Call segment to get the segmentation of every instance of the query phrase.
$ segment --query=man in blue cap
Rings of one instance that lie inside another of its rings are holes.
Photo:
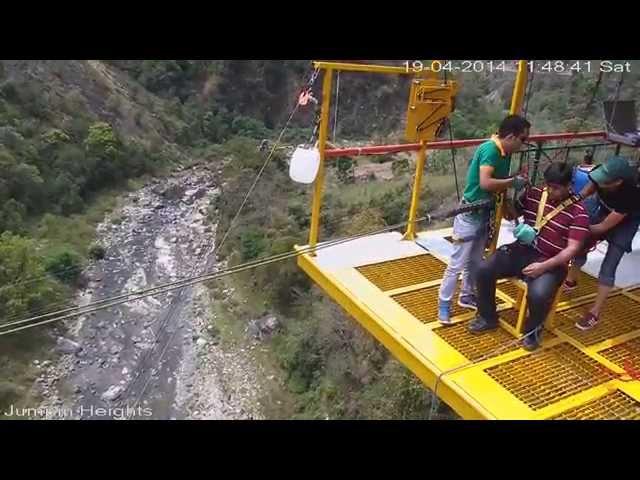
[[[632,252],[632,241],[640,225],[640,188],[637,183],[637,173],[623,157],[615,156],[610,158],[603,164],[593,169],[589,175],[589,182],[580,193],[585,198],[597,193],[598,204],[596,210],[590,213],[590,228],[591,238],[586,244],[582,254],[576,257],[563,288],[570,291],[577,287],[577,280],[580,269],[586,262],[586,252],[599,241],[607,240],[608,245],[606,254],[600,269],[598,292],[593,306],[575,326],[581,330],[588,330],[596,326],[608,295],[614,285],[617,268],[624,254]]]

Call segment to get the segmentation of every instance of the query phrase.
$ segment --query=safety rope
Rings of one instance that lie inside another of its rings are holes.
[[[617,108],[617,104],[619,100],[619,96],[624,79],[625,72],[623,71],[620,76],[616,89],[611,115],[612,121],[615,117],[615,113]],[[608,122],[605,115],[605,121],[607,125],[608,129],[618,133],[610,122]]]
[[[450,148],[454,177],[455,181],[456,193],[458,202],[460,202],[461,198],[460,190],[457,171],[456,158],[456,149],[452,147]],[[449,116],[447,120],[448,124],[449,138],[452,145],[453,143],[453,121],[452,117],[453,115],[453,111]],[[444,74],[444,82],[446,87],[447,79],[447,73],[445,69]]]
[[[288,127],[293,117],[301,105],[301,101],[297,101],[293,109],[279,135],[270,152],[243,199],[241,204],[230,223],[228,228],[216,250],[217,251],[223,246],[242,211],[270,162]],[[307,92],[310,91],[318,75],[319,69],[315,69],[307,86]]]

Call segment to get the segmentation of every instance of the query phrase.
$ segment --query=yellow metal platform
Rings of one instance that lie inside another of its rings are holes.
[[[305,254],[298,257],[299,266],[329,295],[357,320],[395,356],[462,417],[468,419],[640,419],[640,382],[629,376],[623,367],[633,364],[640,366],[640,287],[613,290],[599,326],[588,332],[580,332],[573,325],[595,295],[596,280],[584,272],[578,290],[560,298],[554,328],[544,334],[542,347],[532,354],[521,349],[511,327],[515,322],[514,304],[517,290],[511,281],[503,281],[498,286],[498,304],[502,327],[496,331],[477,336],[469,334],[465,326],[475,313],[456,307],[454,326],[444,327],[438,323],[436,314],[438,289],[446,263],[446,256],[422,248],[414,242],[403,240],[400,233],[391,232],[364,238],[319,250],[316,257]],[[420,234],[445,242],[450,230]]]

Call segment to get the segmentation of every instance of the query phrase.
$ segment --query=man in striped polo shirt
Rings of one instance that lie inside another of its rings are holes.
[[[498,319],[495,302],[496,282],[500,278],[519,277],[528,282],[528,299],[529,317],[526,322],[523,343],[523,347],[531,352],[539,346],[539,331],[545,319],[557,291],[567,275],[568,263],[580,250],[582,243],[589,235],[589,217],[579,198],[571,193],[572,166],[562,163],[554,163],[544,172],[545,190],[531,186],[517,206],[524,216],[524,222],[513,231],[518,241],[501,247],[490,257],[482,261],[477,271],[478,315],[468,328],[474,334],[498,328]]]

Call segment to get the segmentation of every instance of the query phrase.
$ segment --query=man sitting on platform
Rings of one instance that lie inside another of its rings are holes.
[[[498,320],[495,299],[497,279],[519,277],[528,283],[528,300],[529,317],[525,323],[523,347],[531,352],[539,346],[539,332],[546,318],[556,293],[567,275],[568,263],[579,251],[589,232],[589,217],[579,197],[571,193],[572,166],[562,163],[553,163],[544,172],[545,189],[531,186],[517,206],[524,213],[524,223],[517,226],[513,233],[518,241],[501,247],[490,257],[482,261],[478,267],[476,281],[478,293],[478,315],[468,328],[474,334],[498,328]]]

